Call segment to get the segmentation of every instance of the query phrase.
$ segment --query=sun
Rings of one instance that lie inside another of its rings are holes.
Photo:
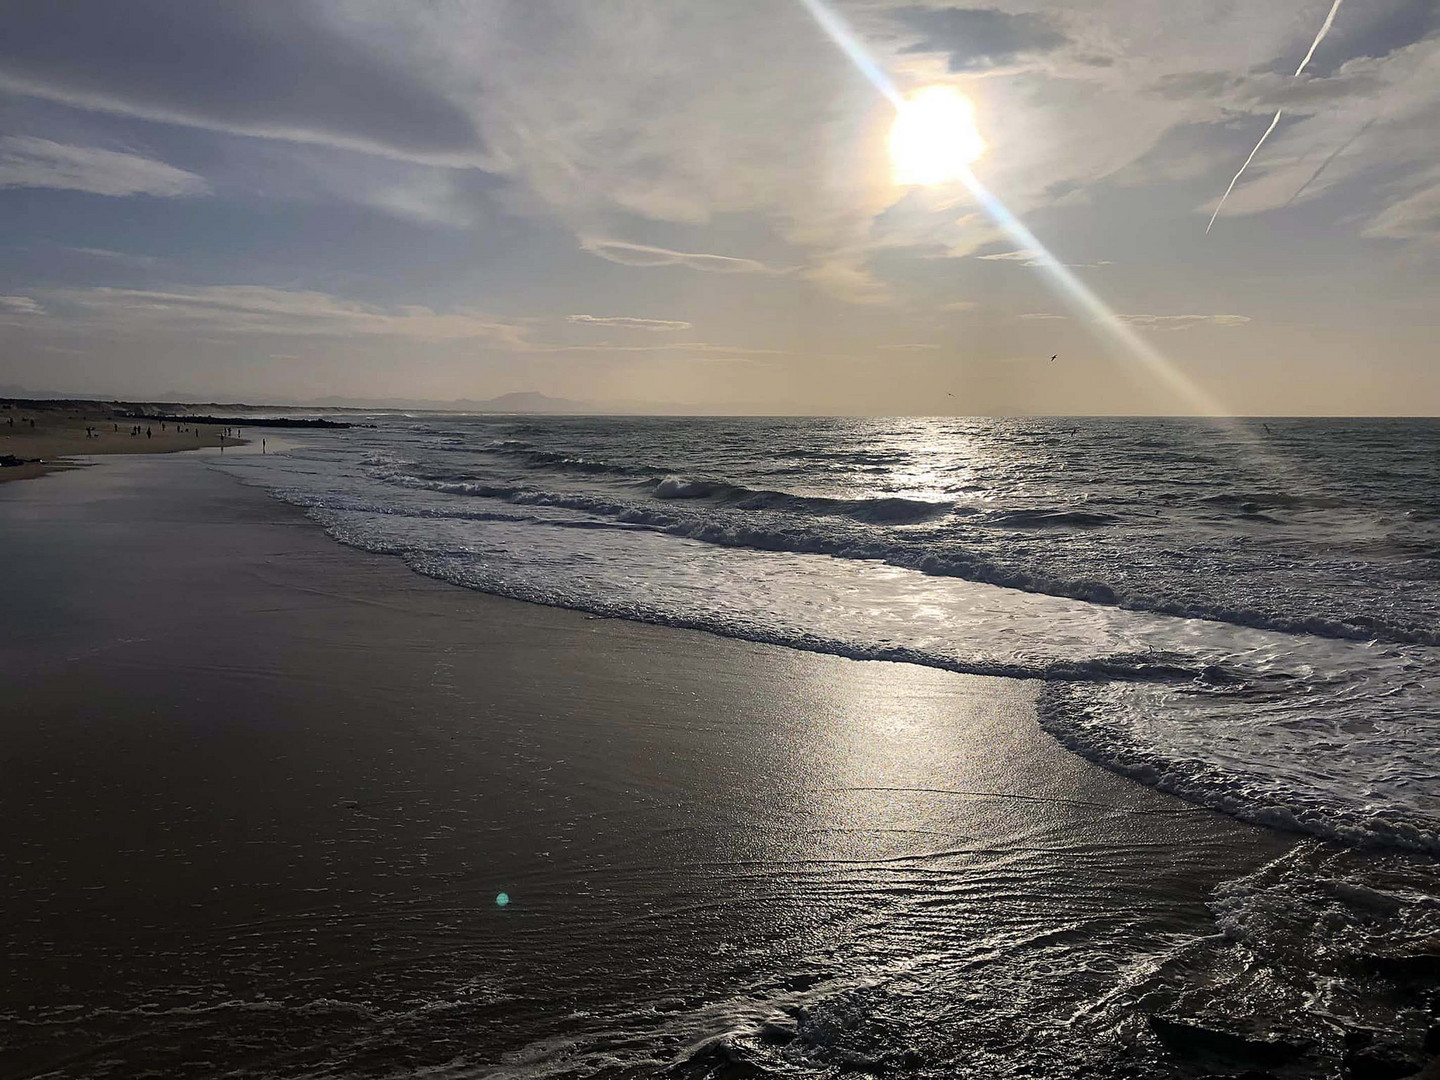
[[[936,185],[959,179],[986,148],[976,128],[973,106],[969,99],[949,86],[935,85],[921,90],[910,96],[899,110],[888,140],[895,182],[904,185]]]

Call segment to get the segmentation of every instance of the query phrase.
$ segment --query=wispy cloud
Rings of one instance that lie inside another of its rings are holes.
[[[471,311],[440,313],[427,307],[411,305],[387,308],[358,304],[316,291],[278,289],[255,285],[233,285],[164,291],[102,287],[98,288],[55,290],[48,295],[93,317],[105,317],[123,326],[202,326],[210,333],[351,337],[389,336],[429,342],[475,340],[520,349],[527,348],[524,326]]]
[[[1363,237],[1398,240],[1421,240],[1440,241],[1440,171],[1430,174],[1431,184],[1392,204],[1372,219],[1362,232]]]
[[[722,273],[769,273],[773,271],[757,260],[705,253],[682,252],[664,248],[592,237],[581,237],[581,249],[617,264],[636,267],[680,266],[702,271]]]
[[[64,250],[91,258],[111,262],[148,266],[153,265],[159,261],[153,256],[116,251],[110,249],[87,247],[69,247]]]
[[[942,52],[947,54],[949,71],[956,72],[984,69],[1012,63],[1022,54],[1047,52],[1065,44],[1068,38],[1051,24],[1046,16],[1032,13],[1011,14],[993,8],[973,7],[904,7],[891,13],[905,28],[923,35],[920,41],[901,50],[906,53]]]
[[[26,187],[81,191],[114,197],[140,195],[171,197],[204,195],[210,191],[208,183],[200,176],[140,155],[91,147],[67,145],[31,136],[0,136],[0,187]]]
[[[345,338],[389,337],[427,343],[473,342],[516,354],[536,355],[647,354],[755,356],[783,354],[780,349],[698,341],[631,344],[605,341],[581,344],[538,341],[533,338],[534,322],[508,320],[470,309],[443,312],[419,305],[380,306],[357,303],[317,291],[280,289],[254,285],[153,290],[103,287],[47,290],[45,297],[65,312],[68,325],[81,330],[88,324],[109,331],[174,331],[220,338],[248,335]],[[14,312],[38,312],[39,303],[26,297],[10,297]],[[677,330],[690,324],[663,320],[634,320],[643,323],[676,323],[662,329]],[[8,306],[0,301],[0,315]]]
[[[719,353],[753,355],[783,355],[785,350],[761,347],[752,347],[691,341],[673,342],[674,343],[636,345],[610,342],[601,342],[590,344],[571,344],[567,345],[527,342],[525,349],[532,352],[551,353],[682,353],[705,354]]]
[[[894,344],[878,345],[878,349],[893,351],[927,351],[938,350],[943,347],[939,344],[929,343],[898,343]]]
[[[1171,331],[1184,330],[1203,325],[1226,326],[1236,326],[1246,324],[1252,320],[1248,316],[1232,314],[1187,314],[1175,315],[1131,314],[1118,316],[1121,320],[1129,324],[1159,331]]]
[[[0,314],[39,315],[44,314],[45,308],[30,296],[0,296]]]
[[[1012,251],[977,255],[979,259],[987,261],[1011,261],[1018,262],[1027,267],[1037,267],[1043,265],[1042,253],[1031,249],[1020,249]],[[1069,263],[1061,264],[1067,267],[1085,269],[1113,265],[1112,260],[1100,260],[1092,263]]]
[[[568,322],[575,323],[644,330],[656,332],[681,331],[691,329],[693,324],[687,321],[657,319],[623,316],[597,316],[585,314],[572,314],[566,317]]]
[[[406,64],[406,47],[416,34],[415,24],[380,28],[381,11],[366,14],[329,4],[176,3],[166,0],[133,0],[129,3],[34,4],[6,10],[6,34],[0,38],[0,88],[78,107],[244,135],[330,145],[407,158],[473,164],[483,149],[473,117],[437,80],[434,65]]]
[[[1035,266],[1040,265],[1040,252],[1032,249],[1021,249],[1011,251],[978,255],[977,258],[987,261],[1016,261],[1028,266]]]
[[[1062,320],[1067,318],[1068,316],[1062,314],[1043,312],[1031,312],[1018,315],[1021,320],[1033,321],[1052,320]]]

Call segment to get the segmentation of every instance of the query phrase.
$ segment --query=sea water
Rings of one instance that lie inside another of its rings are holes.
[[[561,418],[377,414],[344,431],[306,433],[303,446],[279,455],[230,457],[222,467],[301,506],[346,544],[401,557],[413,570],[466,587],[528,601],[816,651],[1033,680],[1041,686],[1039,723],[1064,745],[1104,767],[1240,819],[1316,838],[1253,877],[1229,884],[1212,900],[1218,934],[1157,951],[1102,1000],[1078,1003],[1071,1023],[1113,1036],[1155,1010],[1228,1021],[1265,1041],[1267,1018],[1327,1028],[1304,1036],[1322,1042],[1342,1026],[1414,1038],[1418,1014],[1359,975],[1354,958],[1440,933],[1433,863],[1440,844],[1440,422],[1427,420],[947,419]],[[815,1009],[866,1009],[863,986],[825,992]],[[733,1046],[695,1075],[735,1063]]]
[[[415,570],[469,587],[525,600],[803,648],[1047,681],[1042,723],[1067,745],[1102,764],[1248,820],[1344,839],[1440,853],[1440,422],[1421,420],[1280,420],[1223,424],[1181,419],[987,420],[542,418],[385,415],[346,431],[307,436],[307,445],[288,454],[231,459],[229,467],[305,507],[345,543],[401,556]]]

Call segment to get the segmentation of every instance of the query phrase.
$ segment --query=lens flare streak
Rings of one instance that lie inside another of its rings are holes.
[[[846,55],[856,67],[898,111],[906,105],[903,97],[888,76],[874,61],[844,20],[818,0],[799,0],[823,30]]]
[[[1035,236],[968,168],[958,169],[956,175],[996,223],[1023,248],[1037,252],[1034,262],[1042,269],[1068,301],[1102,328],[1108,336],[1197,412],[1213,415],[1225,415],[1230,411],[1197,386],[1143,338],[1063,264]],[[800,0],[816,22],[861,72],[900,113],[908,104],[885,72],[876,63],[847,24],[819,0]]]
[[[967,169],[961,174],[961,181],[991,217],[1023,248],[1035,252],[1033,261],[1060,289],[1063,295],[1163,383],[1199,411],[1220,416],[1228,411],[1183,374],[1058,260],[1022,222]]]

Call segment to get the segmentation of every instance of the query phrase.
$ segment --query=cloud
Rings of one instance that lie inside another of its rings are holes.
[[[693,324],[687,321],[654,319],[622,316],[597,316],[585,314],[574,314],[567,316],[567,322],[646,330],[654,332],[679,331],[691,329]]]
[[[906,29],[923,36],[920,41],[901,50],[908,53],[939,52],[948,54],[948,67],[951,72],[964,72],[1009,65],[1022,55],[1048,52],[1068,43],[1066,35],[1056,30],[1045,16],[1031,13],[1012,14],[993,8],[943,8],[907,7],[890,13]]]
[[[41,138],[26,136],[0,136],[0,187],[26,187],[81,191],[108,196],[149,195],[163,197],[206,195],[210,187],[202,177],[140,155],[91,147],[65,145]]]
[[[1129,324],[1159,331],[1175,331],[1189,329],[1199,325],[1232,326],[1242,325],[1250,322],[1250,316],[1227,314],[1197,315],[1199,314],[1172,315],[1135,314],[1118,316],[1122,321]]]
[[[989,261],[1016,261],[1027,267],[1037,267],[1045,264],[1042,252],[1031,249],[1021,249],[1006,252],[976,255],[979,259]],[[1070,268],[1083,268],[1087,269],[1113,265],[1112,260],[1101,260],[1091,263],[1066,263],[1060,264]]]
[[[804,274],[818,287],[852,300],[874,301],[885,291],[864,276],[864,263],[885,238],[872,236],[872,222],[896,197],[888,165],[872,137],[877,98],[798,4],[751,5],[639,2],[581,5],[532,0],[488,4],[488,33],[454,36],[475,51],[472,62],[485,70],[486,87],[480,103],[487,142],[528,190],[529,205],[560,218],[596,254],[631,266],[682,265],[709,271]],[[785,265],[678,258],[691,254],[727,251],[722,240],[697,241],[671,255],[635,244],[623,248],[603,243],[629,218],[704,227],[722,217],[783,254]],[[724,77],[739,56],[745,57],[743,77]]]
[[[608,342],[569,344],[534,341],[530,335],[533,324],[506,320],[472,310],[441,312],[419,305],[378,306],[358,303],[317,291],[281,289],[256,285],[227,285],[196,288],[138,289],[103,287],[47,290],[46,299],[66,308],[66,326],[116,331],[181,331],[188,335],[211,335],[214,341],[237,335],[256,335],[347,339],[386,337],[425,343],[472,342],[524,355],[678,353],[742,356],[781,355],[783,350],[694,341],[634,345]],[[17,297],[17,311],[28,311],[19,301],[35,302]],[[637,322],[668,322],[663,320],[633,320]]]
[[[759,360],[746,356],[725,356],[717,357],[700,356],[687,358],[690,363],[697,364],[727,364],[750,365],[764,365],[773,363],[769,361]]]
[[[1374,217],[1361,233],[1363,237],[1383,239],[1440,241],[1440,173],[1432,173],[1429,177],[1431,184],[1393,203]]]
[[[1040,252],[1032,249],[1022,249],[1005,252],[977,255],[977,258],[987,261],[1017,261],[1026,266],[1036,266],[1041,265]]]
[[[1350,22],[1376,16],[1370,7],[1345,7],[1312,68],[1325,73],[1292,78],[1287,70],[1266,71],[1241,77],[1196,72],[1173,76],[1164,89],[1178,100],[1190,97],[1188,108],[1210,112],[1205,122],[1190,129],[1205,145],[1196,149],[1201,162],[1222,148],[1239,155],[1252,145],[1281,106],[1284,116],[1225,203],[1225,220],[1315,200],[1365,175],[1373,181],[1363,189],[1353,189],[1361,205],[1345,218],[1361,222],[1372,216],[1377,195],[1394,203],[1422,193],[1433,159],[1431,148],[1440,137],[1440,64],[1440,36],[1393,48],[1381,56],[1359,56],[1325,67],[1344,30],[1372,40],[1375,35],[1363,26],[1352,28]],[[1216,199],[1192,208],[1208,217],[1216,208]]]
[[[1169,100],[1182,101],[1197,99],[1213,99],[1225,92],[1232,92],[1245,84],[1242,77],[1225,72],[1211,71],[1183,71],[1163,74],[1150,88],[1153,92]]]
[[[153,256],[116,251],[110,249],[87,247],[67,247],[62,250],[108,262],[125,263],[142,266],[150,266],[157,263],[158,259]]]
[[[475,160],[483,150],[470,113],[443,89],[426,81],[432,67],[405,63],[405,35],[393,27],[377,27],[381,13],[317,3],[257,3],[252,0],[206,0],[196,3],[167,0],[48,0],[9,8],[0,48],[0,87],[70,105],[248,135],[327,144],[400,156]]]
[[[703,253],[686,253],[658,247],[583,236],[580,245],[583,250],[614,263],[635,267],[681,266],[702,271],[722,273],[775,273],[757,260]]]
[[[45,308],[32,298],[27,296],[0,296],[0,314],[37,315],[44,314]]]
[[[632,345],[609,342],[565,345],[527,342],[526,351],[542,353],[649,353],[674,352],[701,353],[721,353],[755,355],[784,355],[786,350],[760,347],[750,347],[702,342],[687,341],[661,344]]]
[[[226,285],[190,289],[152,290],[101,287],[97,288],[52,290],[52,298],[78,308],[83,316],[104,318],[123,327],[167,326],[205,329],[207,333],[349,337],[386,336],[429,342],[473,340],[520,349],[527,348],[523,327],[474,312],[438,313],[427,307],[411,305],[387,308],[359,304],[316,291],[288,290],[256,285]]]
[[[1041,312],[1021,313],[1018,319],[1030,321],[1057,320],[1062,320],[1068,318],[1068,316],[1061,314]]]
[[[882,350],[901,351],[923,351],[938,350],[943,347],[938,344],[930,343],[899,343],[895,344],[884,344],[876,347]]]

